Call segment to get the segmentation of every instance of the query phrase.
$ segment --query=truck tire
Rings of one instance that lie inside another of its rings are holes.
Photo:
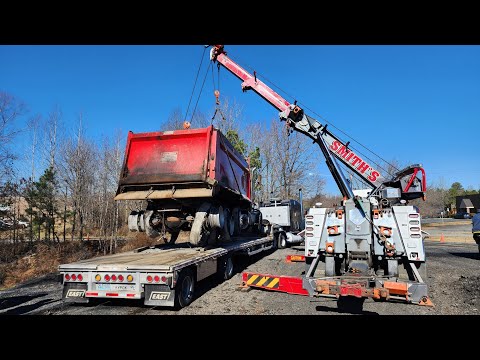
[[[278,246],[279,249],[283,249],[287,247],[286,234],[283,232],[279,232],[277,236],[277,240]]]
[[[211,206],[211,203],[202,203],[198,210],[195,214],[195,218],[191,228],[190,237],[190,243],[195,246],[201,245],[202,241],[205,237],[205,233],[203,230],[203,226],[205,222],[207,217],[207,213]]]
[[[180,273],[175,286],[175,294],[174,307],[178,310],[189,305],[193,300],[194,296],[195,284],[195,279],[193,271],[188,268],[184,268]]]
[[[219,259],[218,276],[220,280],[224,281],[232,278],[234,274],[234,265],[233,261],[232,256],[226,256]]]
[[[240,231],[240,210],[239,208],[235,208],[232,210],[233,226],[233,232],[232,236],[236,236],[239,235]]]
[[[144,215],[144,219],[145,231],[147,235],[151,238],[155,238],[159,236],[160,234],[160,232],[153,228],[150,223],[152,215],[153,215],[154,211],[151,210],[147,210]]]

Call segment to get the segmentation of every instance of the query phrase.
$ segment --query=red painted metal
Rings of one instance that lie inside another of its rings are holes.
[[[307,296],[309,295],[307,290],[303,289],[302,278],[298,277],[282,276],[278,276],[266,274],[244,272],[242,273],[243,287],[255,287],[273,291],[288,293],[290,294]],[[247,284],[250,275],[258,275],[258,277],[279,278],[279,283],[278,281],[279,286],[276,288],[271,287],[252,284]]]
[[[349,296],[362,297],[362,289],[361,285],[357,284],[342,284],[340,287],[340,295],[343,296]]]
[[[159,132],[139,133],[135,134],[129,131],[124,162],[121,178],[118,187],[136,185],[144,186],[147,190],[149,185],[175,186],[175,184],[189,184],[194,183],[208,185],[216,182],[219,186],[237,191],[243,194],[246,198],[251,199],[249,164],[232,146],[219,130],[211,126],[205,128]]]
[[[409,190],[419,170],[422,172],[422,192],[425,192],[426,190],[426,179],[425,170],[422,168],[415,168],[414,172],[411,177],[408,183],[403,191],[406,192]]]
[[[253,90],[278,110],[283,111],[290,111],[289,107],[290,103],[273,90],[254,75],[253,76],[240,66],[230,59],[229,59],[224,50],[222,45],[215,45],[214,50],[214,59],[220,63],[234,75],[243,81],[242,86],[242,90],[245,91],[251,89]]]
[[[287,255],[286,258],[286,262],[290,263],[293,262],[305,262],[305,256],[303,255]]]

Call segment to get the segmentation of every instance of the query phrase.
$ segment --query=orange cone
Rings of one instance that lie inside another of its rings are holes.
[[[441,243],[445,242],[445,241],[444,237],[443,232],[440,237],[440,242],[443,242]]]

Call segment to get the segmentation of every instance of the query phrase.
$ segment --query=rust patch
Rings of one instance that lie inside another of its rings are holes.
[[[173,192],[171,189],[167,190],[156,190],[152,191],[148,190],[142,191],[131,191],[119,194],[115,196],[114,200],[134,200],[157,199],[187,198],[196,198],[213,197],[213,189],[197,188],[193,189],[177,189]]]

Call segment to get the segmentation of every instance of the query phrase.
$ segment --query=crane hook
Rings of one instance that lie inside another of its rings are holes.
[[[219,99],[220,93],[218,90],[215,90],[214,93],[216,100],[216,105],[220,105]]]

